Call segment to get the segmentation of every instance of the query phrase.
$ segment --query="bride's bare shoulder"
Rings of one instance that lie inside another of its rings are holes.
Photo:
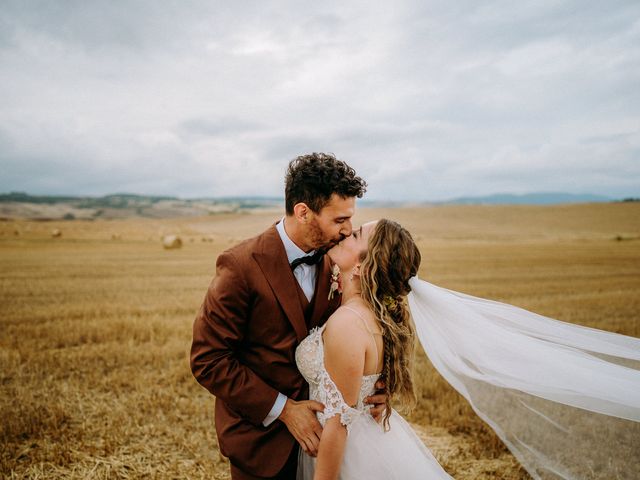
[[[326,323],[324,337],[325,341],[334,339],[334,337],[338,338],[342,341],[351,342],[356,342],[365,346],[368,340],[368,335],[362,326],[361,321],[353,310],[340,307],[330,316]]]
[[[359,321],[354,313],[340,307],[327,321],[322,337],[323,339],[326,369],[340,388],[345,388],[348,383],[345,379],[353,380],[363,375],[368,338],[363,329],[358,325]]]

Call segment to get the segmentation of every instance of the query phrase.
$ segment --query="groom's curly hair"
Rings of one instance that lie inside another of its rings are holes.
[[[344,198],[353,197],[361,198],[366,190],[367,183],[356,174],[355,170],[348,165],[331,154],[323,153],[313,153],[297,157],[289,163],[285,179],[285,201],[286,213],[289,215],[293,214],[294,206],[298,203],[305,203],[314,213],[319,213],[328,202],[334,193]]]

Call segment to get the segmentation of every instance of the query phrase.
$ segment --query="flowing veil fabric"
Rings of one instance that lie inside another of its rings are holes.
[[[536,479],[640,479],[640,339],[558,321],[511,305],[475,297],[439,287],[414,277],[410,282],[409,306],[421,344],[434,367],[470,404],[474,410],[497,434],[532,477]]]

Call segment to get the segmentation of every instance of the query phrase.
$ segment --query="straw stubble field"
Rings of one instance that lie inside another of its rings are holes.
[[[0,417],[0,476],[13,478],[228,478],[226,461],[218,454],[213,422],[213,398],[193,380],[188,365],[192,321],[215,270],[215,256],[240,239],[260,232],[281,215],[279,211],[266,213],[157,220],[39,222],[9,221],[0,223]],[[387,210],[360,209],[356,223],[383,216],[396,219],[413,231],[424,257],[420,277],[449,288],[518,305],[558,319],[640,337],[640,204],[623,203],[541,207],[456,206]],[[446,470],[458,479],[528,478],[508,452],[459,395],[441,379],[423,354],[418,357],[417,381],[420,391],[418,408],[408,416]],[[158,236],[176,232],[186,242],[181,250],[163,251]],[[52,228],[61,228],[61,238],[50,238]]]

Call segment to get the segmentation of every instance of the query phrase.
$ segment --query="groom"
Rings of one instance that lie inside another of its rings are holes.
[[[193,340],[190,359],[192,371],[198,382],[216,397],[215,422],[221,452],[230,459],[232,480],[276,478],[295,479],[298,445],[309,454],[316,455],[322,429],[314,413],[324,406],[308,399],[308,386],[296,367],[295,348],[312,328],[322,325],[339,305],[340,298],[337,294],[329,301],[331,266],[324,252],[352,233],[351,218],[354,214],[356,197],[362,198],[367,184],[345,163],[328,154],[315,153],[298,157],[290,163],[286,176],[285,197],[286,217],[263,233],[224,252],[217,258],[216,273],[193,325]],[[384,408],[384,396],[377,395],[369,398],[369,403],[376,403],[372,413],[377,417]]]

